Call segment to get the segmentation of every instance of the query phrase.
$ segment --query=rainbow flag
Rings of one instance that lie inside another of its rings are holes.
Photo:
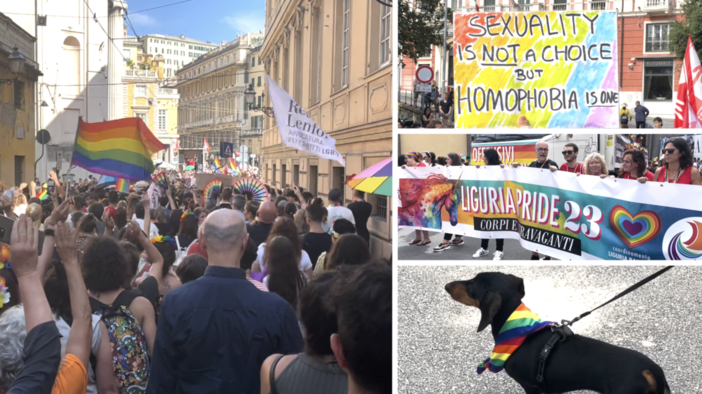
[[[222,168],[221,161],[220,163],[219,157],[215,157],[214,162],[216,169],[221,170]]]
[[[141,118],[127,118],[104,122],[92,123],[83,122],[79,117],[79,121],[72,161],[72,165],[80,167],[95,173],[130,180],[139,180],[150,179],[155,168],[151,158],[153,154],[166,148],[152,133]]]
[[[51,198],[50,197],[47,191],[47,189],[42,189],[42,190],[37,196],[42,202],[47,201]]]
[[[125,193],[129,193],[130,186],[130,182],[127,180],[122,178],[118,178],[116,182],[116,185],[115,190],[119,192]]]
[[[233,171],[237,173],[238,173],[238,168],[234,159],[230,157],[229,159],[229,163],[232,170]]]

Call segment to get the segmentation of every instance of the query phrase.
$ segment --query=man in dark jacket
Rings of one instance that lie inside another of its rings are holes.
[[[636,101],[635,112],[636,129],[637,128],[645,128],[645,124],[646,118],[649,114],[649,110],[645,107],[641,105],[639,101]]]
[[[367,223],[372,211],[372,205],[364,200],[365,193],[354,189],[354,202],[348,205],[348,209],[350,209],[353,214],[358,235],[365,239],[368,244],[369,242],[369,233],[367,227]]]

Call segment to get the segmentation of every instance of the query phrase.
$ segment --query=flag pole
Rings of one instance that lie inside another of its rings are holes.
[[[78,121],[78,123],[74,140],[73,148],[71,156],[71,160],[69,162],[69,170],[68,168],[67,173],[68,175],[73,167],[73,161],[76,147],[77,141],[79,135],[80,127],[82,120],[82,116],[79,116]],[[57,175],[58,177],[58,172]]]

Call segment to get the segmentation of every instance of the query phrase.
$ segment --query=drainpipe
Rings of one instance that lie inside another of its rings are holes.
[[[619,76],[619,84],[620,90],[623,85],[622,80],[623,82],[623,33],[624,27],[623,18],[624,4],[624,0],[621,0],[621,6],[619,14],[622,15],[619,17],[620,25],[621,25],[620,40],[619,47],[620,45],[619,64],[620,69]]]

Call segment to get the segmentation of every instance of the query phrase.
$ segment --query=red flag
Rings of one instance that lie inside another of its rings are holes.
[[[478,0],[475,1],[476,8],[476,12],[480,12],[478,1]]]
[[[691,36],[689,36],[686,52],[680,78],[676,100],[674,128],[702,128],[702,67],[698,56],[692,41]]]

